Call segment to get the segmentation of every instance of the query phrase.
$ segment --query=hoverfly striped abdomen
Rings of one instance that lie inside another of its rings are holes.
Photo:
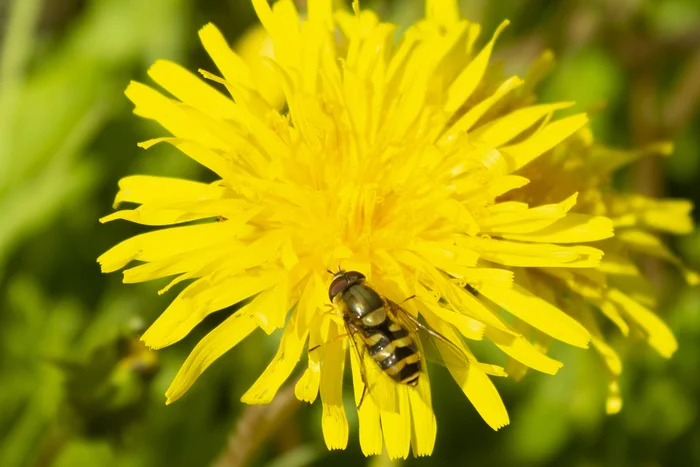
[[[359,330],[370,354],[380,367],[396,382],[411,385],[417,384],[421,368],[420,357],[416,343],[406,330],[387,316],[382,323],[373,327],[362,328]]]
[[[387,303],[377,292],[364,283],[366,277],[357,271],[341,272],[334,277],[329,290],[329,297],[334,304],[343,311],[344,319],[349,333],[360,335],[367,351],[382,370],[396,382],[413,386],[417,384],[421,369],[420,355],[416,344],[409,332],[400,324],[392,319],[391,315],[387,312]]]

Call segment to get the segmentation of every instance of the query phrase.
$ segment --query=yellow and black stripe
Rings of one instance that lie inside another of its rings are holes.
[[[418,383],[421,367],[420,357],[417,346],[409,333],[399,324],[391,320],[383,307],[371,312],[362,319],[363,323],[359,328],[369,353],[385,373],[398,383],[414,386]],[[368,326],[366,321],[371,321],[376,324]]]

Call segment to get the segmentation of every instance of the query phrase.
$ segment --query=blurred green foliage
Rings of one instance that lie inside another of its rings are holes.
[[[214,314],[181,344],[154,354],[139,346],[137,336],[165,307],[171,296],[158,297],[158,284],[122,285],[118,274],[102,276],[94,258],[111,246],[143,229],[125,223],[100,226],[96,219],[109,212],[119,177],[139,173],[206,179],[207,174],[176,151],[160,146],[144,154],[135,143],[162,133],[154,124],[134,118],[122,92],[131,78],[144,80],[147,67],[156,58],[170,58],[191,68],[214,68],[197,44],[197,28],[212,20],[234,41],[256,18],[247,0],[0,0],[0,281],[0,466],[195,466],[211,464],[224,451],[229,434],[245,407],[237,400],[267,364],[278,342],[255,334],[215,364],[181,402],[165,407],[163,393],[192,346],[227,313]],[[520,384],[497,382],[511,413],[512,425],[495,434],[482,421],[446,374],[434,371],[434,402],[440,428],[434,457],[407,464],[446,465],[700,465],[700,290],[684,287],[674,270],[651,264],[662,287],[661,314],[670,322],[680,341],[680,351],[667,363],[638,342],[618,343],[627,361],[621,384],[625,405],[619,416],[604,416],[606,381],[596,355],[560,346],[552,350],[566,365],[556,378],[530,373]],[[543,100],[570,99],[593,114],[596,135],[610,144],[633,145],[656,139],[673,139],[677,144],[675,157],[632,170],[624,181],[648,193],[687,197],[700,203],[700,3],[694,0],[463,0],[462,13],[491,30],[505,17],[513,20],[497,50],[508,71],[519,72],[544,48],[552,47],[560,61],[541,89]],[[341,466],[363,464],[356,436],[356,416],[351,413],[351,440],[347,452],[327,453],[320,432],[320,406],[299,408],[253,458],[254,464],[287,467],[312,464]],[[422,16],[422,1],[362,1],[396,23],[406,24]],[[693,267],[700,270],[700,233],[673,242]],[[380,457],[365,462],[375,467],[386,463]]]

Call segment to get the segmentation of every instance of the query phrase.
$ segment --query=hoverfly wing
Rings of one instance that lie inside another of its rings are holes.
[[[359,410],[369,397],[378,408],[384,411],[393,412],[397,412],[394,383],[387,376],[378,366],[368,351],[366,345],[362,339],[360,333],[350,325],[346,323],[346,327],[351,345],[351,363],[353,374],[353,385],[362,385],[360,398],[355,400]]]
[[[420,337],[420,345],[424,354],[425,359],[445,367],[454,369],[465,368],[469,366],[469,359],[459,347],[444,336],[430,327],[427,323],[422,322],[393,301],[385,299],[391,312],[401,324],[407,328],[411,333]]]

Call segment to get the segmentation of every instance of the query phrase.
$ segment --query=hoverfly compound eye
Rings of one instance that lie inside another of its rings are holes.
[[[329,298],[332,303],[335,296],[347,289],[349,286],[347,278],[342,274],[337,274],[334,278],[329,288]]]

